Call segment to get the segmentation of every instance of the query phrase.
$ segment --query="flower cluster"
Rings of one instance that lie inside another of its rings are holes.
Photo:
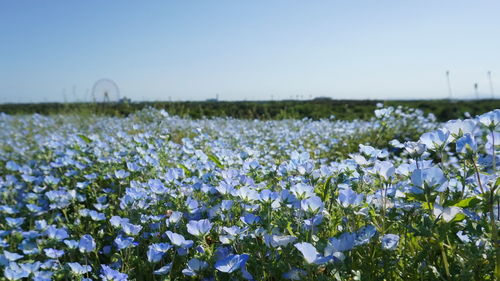
[[[487,279],[500,273],[498,237],[499,206],[497,165],[500,161],[500,109],[473,118],[437,124],[433,115],[426,116],[419,110],[389,107],[376,109],[374,118],[368,121],[314,120],[289,120],[271,121],[216,119],[191,120],[169,115],[163,111],[148,109],[125,118],[66,116],[12,116],[0,113],[0,271],[6,280],[166,280],[194,279],[199,280],[374,280],[389,279],[428,280],[439,279],[458,280]]]

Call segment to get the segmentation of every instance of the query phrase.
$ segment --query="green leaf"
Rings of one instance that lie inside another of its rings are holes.
[[[81,138],[81,139],[87,143],[91,143],[92,141],[91,139],[86,136],[82,134],[78,134],[77,136]]]
[[[184,165],[179,163],[178,166],[183,169],[187,176],[191,176],[191,171]]]
[[[211,154],[207,154],[207,157],[216,164],[216,166],[222,169],[224,168],[223,164],[221,162],[215,155]]]
[[[426,201],[425,196],[422,192],[422,194],[407,193],[405,194],[407,199],[407,200],[414,201],[418,201],[422,202]]]
[[[464,220],[466,218],[465,214],[461,213],[457,214],[451,222],[456,222]]]
[[[327,198],[329,194],[328,192],[332,177],[334,176],[332,174],[325,182],[323,188],[323,194],[322,198],[323,202],[326,202],[328,198]]]
[[[423,209],[432,210],[434,208],[432,203],[430,203],[424,202],[423,204],[422,202],[422,207]]]
[[[481,202],[481,200],[477,197],[472,197],[464,199],[453,205],[454,206],[466,208],[467,207],[473,207],[477,205],[477,204]]]
[[[292,223],[290,222],[289,221],[286,227],[286,228],[290,235],[295,236],[295,235],[291,226]]]

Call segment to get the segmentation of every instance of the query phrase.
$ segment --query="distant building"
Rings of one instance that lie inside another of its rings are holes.
[[[124,97],[120,98],[117,102],[117,103],[122,104],[127,104],[132,102],[132,100],[131,99],[126,97]]]

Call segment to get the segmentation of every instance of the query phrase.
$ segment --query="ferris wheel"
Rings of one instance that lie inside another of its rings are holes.
[[[101,101],[106,103],[113,102],[118,102],[120,99],[120,93],[118,85],[112,80],[110,79],[101,79],[97,81],[93,84],[92,90],[92,94],[95,100],[97,101]]]

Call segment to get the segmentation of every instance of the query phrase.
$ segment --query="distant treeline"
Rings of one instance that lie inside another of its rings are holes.
[[[332,115],[339,119],[368,119],[372,117],[377,103],[382,103],[386,106],[396,106],[400,105],[420,109],[427,113],[433,113],[441,121],[465,117],[463,113],[468,112],[473,116],[495,109],[500,108],[500,100],[392,100],[388,101],[376,100],[336,100],[325,98],[310,100],[258,101],[203,101],[181,102],[143,102],[121,103],[42,103],[20,104],[0,104],[0,111],[9,114],[30,114],[37,113],[45,115],[58,114],[90,114],[120,116],[126,116],[136,111],[149,107],[164,109],[172,115],[195,118],[212,117],[229,117],[247,119],[285,119],[289,118],[300,119],[307,117],[314,119],[328,118]]]

